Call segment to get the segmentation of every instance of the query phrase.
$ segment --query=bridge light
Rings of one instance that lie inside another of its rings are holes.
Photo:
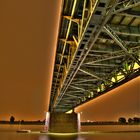
[[[89,93],[88,98],[91,98],[90,94]]]
[[[117,81],[119,81],[125,78],[126,77],[119,72],[117,75]]]
[[[134,65],[134,69],[133,67],[134,70],[139,68],[140,67],[136,62]]]
[[[91,97],[95,96],[94,95],[94,93],[92,92],[90,92]]]
[[[66,112],[66,114],[70,114],[73,113],[73,110],[70,110]]]
[[[111,81],[115,83],[116,81],[114,77],[112,77]]]
[[[97,91],[98,92],[100,92],[100,88],[98,86]]]

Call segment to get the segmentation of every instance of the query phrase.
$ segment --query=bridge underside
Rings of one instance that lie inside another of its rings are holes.
[[[54,69],[52,86],[51,90],[50,105],[50,111],[65,112],[70,110],[86,102],[95,98],[120,85],[132,79],[140,74],[140,6],[140,0],[63,0],[63,6],[61,16],[61,22],[59,30],[55,62]]]

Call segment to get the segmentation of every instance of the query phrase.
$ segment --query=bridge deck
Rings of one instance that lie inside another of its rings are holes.
[[[64,0],[61,17],[61,22],[59,32],[55,62],[54,69],[52,86],[51,90],[50,107],[50,111],[55,110],[55,111],[64,112],[72,109],[77,106],[101,95],[121,84],[139,75],[140,73],[140,6],[140,0],[73,0]]]

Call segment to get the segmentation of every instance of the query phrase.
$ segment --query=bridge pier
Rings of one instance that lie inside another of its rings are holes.
[[[48,113],[46,114],[50,117],[46,117],[47,121],[46,119],[46,126],[49,132],[58,133],[74,133],[79,131],[80,129],[80,115],[79,113],[77,114],[73,112],[74,113],[68,114],[60,112],[50,112],[52,113]]]

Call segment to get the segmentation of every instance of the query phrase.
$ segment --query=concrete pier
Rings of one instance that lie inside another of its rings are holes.
[[[80,114],[73,113],[69,114],[57,112],[52,112],[54,113],[50,113],[49,122],[49,126],[48,128],[49,132],[60,133],[69,133],[78,132],[80,128]]]

